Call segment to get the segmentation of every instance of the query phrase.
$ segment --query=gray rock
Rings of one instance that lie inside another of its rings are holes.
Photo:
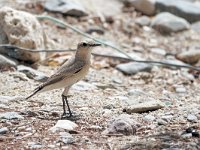
[[[167,59],[162,62],[174,65],[183,65],[188,66],[186,65],[190,66],[189,65],[181,61],[174,59]],[[162,66],[173,69],[177,69],[178,68],[174,66],[170,66],[168,65],[169,66],[164,65]]]
[[[158,125],[167,125],[169,123],[163,119],[158,119],[157,121]]]
[[[184,18],[190,22],[195,22],[200,20],[200,4],[198,3],[193,3],[188,1],[178,0],[157,0],[156,3],[156,11],[159,12],[169,12],[174,14],[180,17]]]
[[[175,89],[177,93],[186,93],[187,91],[185,87],[181,86],[177,86]]]
[[[17,61],[6,56],[0,54],[0,70],[4,70],[8,69],[12,67],[16,68],[16,67],[18,63]]]
[[[155,117],[151,115],[148,115],[144,116],[144,119],[150,121],[154,121],[155,119]]]
[[[145,95],[145,92],[141,89],[132,89],[128,91],[128,95],[131,96],[138,96]]]
[[[31,49],[44,49],[45,47],[46,37],[39,22],[35,16],[31,14],[26,12],[20,11],[7,7],[2,7],[0,10],[0,34],[1,32],[0,40],[0,44],[9,44]],[[34,62],[40,60],[44,54],[45,53],[34,53],[17,49],[18,50],[11,48],[0,48],[0,53],[7,55],[13,58],[25,61],[30,61]]]
[[[69,120],[58,120],[56,124],[56,125],[49,129],[51,132],[55,132],[61,130],[59,129],[63,129],[66,130],[71,131],[78,127],[79,126],[75,123]]]
[[[130,118],[132,116],[123,114],[118,117],[119,118],[114,119],[107,129],[104,132],[103,130],[103,134],[118,134],[120,133],[126,135],[133,135],[135,134],[137,129],[140,125],[134,120]]]
[[[149,26],[151,22],[151,19],[150,18],[146,16],[141,16],[143,17],[136,18],[135,23],[141,26]]]
[[[49,0],[44,4],[44,8],[45,8],[50,11],[54,12],[58,12],[68,15],[78,17],[86,16],[87,14],[84,7],[77,1],[71,0]]]
[[[0,128],[0,134],[5,134],[9,131],[7,127],[2,127],[4,128]]]
[[[16,101],[18,99],[23,98],[24,97],[12,96],[4,96],[0,95],[0,103],[3,104],[1,103],[6,104],[7,104],[11,102]]]
[[[200,33],[200,21],[196,22],[191,25],[191,29],[195,31],[196,32]]]
[[[24,119],[24,117],[20,115],[16,112],[8,112],[4,113],[0,113],[0,119],[9,119],[7,120],[16,119]]]
[[[170,34],[171,32],[175,32],[182,31],[188,29],[189,29],[190,25],[185,19],[181,18],[167,12],[162,12],[164,13],[161,13],[157,15],[156,16],[152,21],[151,24],[152,27],[158,31],[163,34]]]
[[[39,149],[43,147],[43,145],[39,143],[33,142],[29,142],[28,145],[30,149]]]
[[[123,82],[120,78],[116,77],[113,77],[111,78],[113,82],[118,84],[122,84]]]
[[[86,31],[86,33],[91,34],[93,33],[104,34],[104,32],[105,32],[103,28],[99,26],[89,26],[89,27]]]
[[[195,115],[191,114],[190,114],[187,116],[187,120],[191,122],[195,122],[195,124],[198,120],[198,119]]]
[[[73,86],[72,85],[72,89],[74,89],[80,91],[84,91],[97,89],[97,87],[95,85],[88,83],[84,81],[80,81],[77,83]]]
[[[163,108],[164,106],[164,104],[160,101],[156,100],[152,100],[148,101],[148,100],[145,102],[141,103],[132,105],[124,108],[124,111],[128,113],[141,113],[149,111],[152,111]]]
[[[125,74],[130,75],[132,75],[142,71],[149,72],[151,71],[152,67],[152,65],[147,64],[143,63],[131,62],[130,63],[120,64],[116,66],[117,69]]]
[[[151,50],[150,51],[156,54],[162,55],[162,56],[166,55],[166,51],[164,49],[158,48],[151,48]]]
[[[192,133],[188,133],[186,134],[182,134],[181,137],[185,139],[191,138],[192,137]]]
[[[71,144],[75,142],[73,136],[67,132],[62,132],[58,133],[60,134],[60,140],[65,144]]]
[[[46,81],[48,78],[45,74],[39,71],[29,67],[23,65],[19,65],[18,67],[17,65],[17,70],[20,72],[24,72],[22,73],[27,74],[25,75],[31,79],[33,79],[37,81]]]
[[[142,12],[143,14],[148,15],[154,15],[155,13],[155,0],[123,0],[124,4],[127,6],[131,6],[135,7],[135,9]]]

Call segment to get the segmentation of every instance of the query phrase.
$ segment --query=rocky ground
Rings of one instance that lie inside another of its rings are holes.
[[[101,54],[112,57],[93,56],[91,68],[89,73],[83,80],[78,83],[70,90],[69,101],[71,108],[75,114],[79,116],[78,120],[73,121],[59,120],[62,113],[61,89],[39,94],[28,100],[24,100],[45,78],[52,74],[63,62],[63,61],[71,56],[74,52],[64,52],[48,53],[48,58],[43,61],[37,61],[31,65],[25,60],[21,60],[21,55],[11,55],[16,57],[14,58],[7,57],[0,66],[4,66],[0,75],[0,149],[139,149],[200,149],[200,88],[199,71],[185,68],[176,68],[169,66],[162,66],[131,62],[131,63],[126,60],[117,58],[114,56],[124,57],[124,55],[109,47],[104,46],[94,49],[94,54]],[[122,49],[133,58],[139,60],[149,60],[169,62],[175,64],[187,65],[189,63],[196,66],[200,66],[198,62],[200,58],[199,54],[200,46],[199,47],[200,38],[198,28],[198,24],[171,14],[161,13],[156,16],[150,7],[150,12],[143,12],[136,4],[124,3],[113,0],[109,2],[107,7],[103,8],[101,2],[92,1],[96,9],[92,10],[87,8],[84,13],[80,13],[81,8],[75,13],[79,18],[69,16],[47,11],[44,7],[45,1],[32,1],[24,3],[18,0],[4,5],[29,12],[32,14],[47,14],[62,20],[83,31],[95,37]],[[86,38],[68,28],[58,27],[56,24],[43,19],[37,27],[38,31],[40,27],[44,30],[47,38],[46,42],[41,40],[37,46],[38,39],[30,38],[37,43],[33,46],[24,48],[39,49],[63,49],[76,48],[76,44]],[[17,46],[24,46],[22,42],[19,37],[19,42],[15,42]],[[34,54],[34,57],[29,57],[33,61],[41,55]],[[12,43],[12,31],[9,30],[10,37],[8,42]],[[159,21],[160,18],[168,18],[169,22]],[[44,38],[42,33],[38,33],[38,38]],[[115,9],[109,9],[113,4],[115,4]],[[34,70],[29,69],[32,67],[39,67]],[[27,35],[31,37],[35,34],[31,33]],[[170,20],[177,21],[174,25]],[[99,10],[95,13],[89,13],[95,10]],[[89,6],[86,2],[82,6]],[[33,31],[29,27],[26,31]],[[185,52],[190,52],[185,57]],[[0,18],[2,18],[1,11],[0,12]],[[84,16],[86,12],[89,16]],[[23,66],[24,65],[28,66],[28,69]],[[9,24],[8,20],[4,21]],[[165,15],[160,17],[158,15]]]

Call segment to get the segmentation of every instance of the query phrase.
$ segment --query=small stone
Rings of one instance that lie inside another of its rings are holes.
[[[60,133],[60,138],[63,143],[66,144],[71,144],[75,142],[73,136],[67,132],[60,132],[59,135]]]
[[[191,25],[191,29],[198,33],[200,33],[200,21],[199,21],[197,22],[196,22]]]
[[[162,12],[164,13],[160,13],[152,20],[151,25],[154,29],[158,30],[160,33],[165,34],[170,34],[172,32],[176,32],[184,30],[189,29],[190,25],[185,19],[181,18],[167,12]]]
[[[128,91],[128,95],[131,96],[138,96],[145,95],[145,92],[141,89],[132,89]]]
[[[104,34],[105,30],[104,32],[104,29],[98,26],[90,26],[86,31],[86,33],[90,34],[95,33],[102,34],[100,35]]]
[[[0,95],[0,103],[7,104],[12,102],[20,98],[21,97],[15,96],[6,96]]]
[[[0,134],[5,134],[9,131],[7,127],[2,127],[4,128],[0,128]]]
[[[190,114],[187,116],[187,120],[191,122],[195,122],[195,124],[198,120],[198,119],[195,115],[191,114]]]
[[[175,87],[177,88],[175,89],[177,93],[186,93],[187,91],[184,87],[178,86],[179,87]]]
[[[158,48],[151,48],[151,52],[155,53],[156,54],[162,55],[162,56],[166,55],[166,51],[164,49]]]
[[[142,12],[143,14],[148,15],[154,15],[155,13],[155,9],[156,11],[155,6],[155,0],[125,0],[123,1],[125,5],[130,7],[131,6],[135,7],[135,9]]]
[[[59,129],[64,129],[69,131],[73,131],[74,129],[78,127],[79,126],[75,123],[69,120],[58,120],[55,126],[49,129],[51,132],[55,132],[61,130]]]
[[[5,113],[1,113],[0,115],[0,119],[9,119],[7,120],[16,119],[24,119],[24,117],[20,115],[16,112],[7,112]]]
[[[117,65],[116,67],[117,69],[125,74],[129,75],[133,75],[137,73],[142,71],[149,72],[151,71],[152,67],[152,65],[147,64],[143,63],[131,62],[130,63],[122,64]]]
[[[27,75],[26,76],[30,78],[31,79],[33,79],[37,81],[42,81],[40,82],[45,81],[49,78],[45,75],[45,74],[39,71],[29,67],[23,65],[19,65],[18,67],[17,65],[17,69],[18,71],[23,73]]]
[[[123,83],[121,79],[117,77],[112,77],[112,80],[114,83],[121,84]]]
[[[55,12],[59,12],[64,14],[67,15],[78,17],[86,16],[87,14],[84,7],[77,1],[71,0],[48,0],[44,5],[45,8],[50,11]]]
[[[80,91],[85,91],[98,89],[97,88],[95,85],[88,83],[84,81],[80,81],[77,83],[73,86],[72,85],[72,89]]]
[[[129,113],[141,113],[149,111],[152,111],[163,108],[164,106],[164,104],[160,101],[156,100],[152,100],[148,101],[148,100],[145,102],[136,104],[126,107],[125,107],[123,111]]]
[[[130,118],[132,116],[123,114],[121,115],[115,119],[114,120],[109,126],[106,130],[103,131],[103,134],[118,134],[120,133],[126,135],[133,135],[135,134],[137,129],[139,126],[139,124],[134,120]]]
[[[187,139],[192,137],[192,133],[188,133],[186,134],[182,134],[182,138]]]
[[[162,119],[158,119],[157,121],[158,125],[167,125],[168,123],[168,122]]]
[[[29,142],[28,145],[30,149],[39,149],[43,147],[43,145],[39,143],[31,142]]]
[[[112,112],[112,110],[108,109],[104,109],[103,112],[102,116],[103,115],[105,117],[111,116]]]
[[[151,22],[150,18],[146,16],[141,16],[143,17],[136,18],[135,23],[141,26],[149,26]]]
[[[150,121],[154,121],[155,119],[155,117],[151,115],[148,115],[144,116],[144,119]]]

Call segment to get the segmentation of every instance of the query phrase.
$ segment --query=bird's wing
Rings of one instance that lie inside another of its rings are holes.
[[[31,97],[41,90],[45,87],[55,83],[63,80],[64,78],[72,76],[78,73],[83,68],[84,64],[84,62],[80,61],[79,62],[73,63],[67,63],[62,66],[61,67],[56,73],[48,78],[47,81],[35,89],[33,93],[26,98],[27,99]]]
[[[64,66],[59,69],[54,75],[50,76],[46,82],[41,85],[41,87],[44,87],[55,83],[60,81],[65,78],[68,77],[75,75],[77,73],[83,68],[84,64],[83,62],[78,62],[76,63],[71,64],[73,65],[68,66]]]

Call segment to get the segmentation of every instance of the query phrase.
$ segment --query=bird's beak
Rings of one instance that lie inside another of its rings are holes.
[[[95,43],[91,44],[92,47],[101,46],[101,44],[99,43]]]

